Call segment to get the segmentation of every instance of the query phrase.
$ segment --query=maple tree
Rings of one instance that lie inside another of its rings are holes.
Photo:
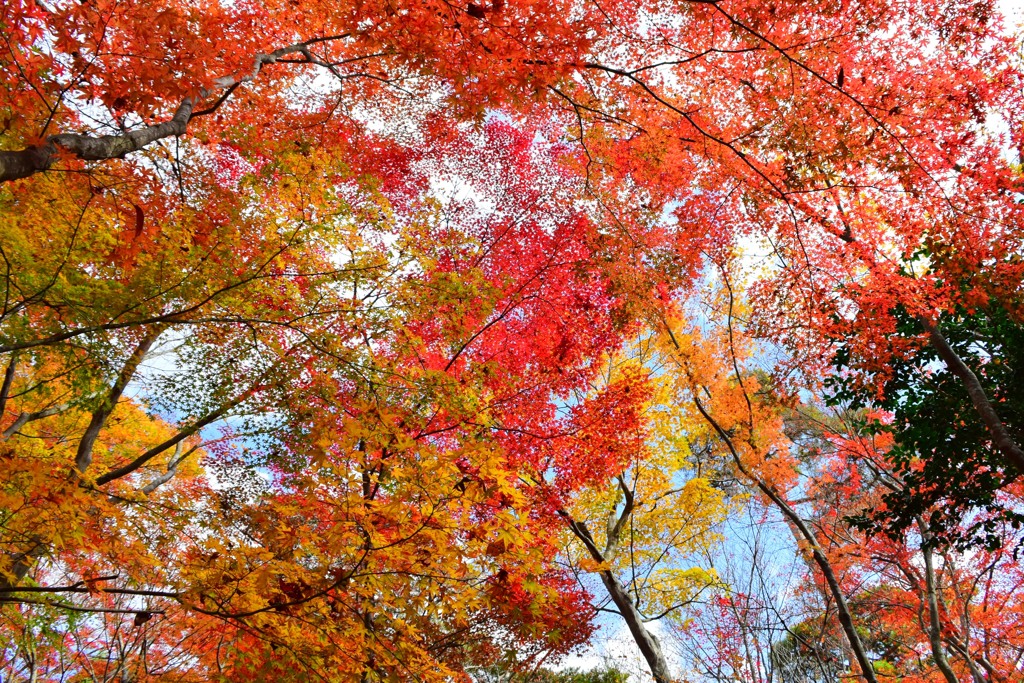
[[[716,575],[699,566],[698,558],[719,540],[714,528],[723,521],[728,509],[722,493],[700,474],[688,440],[700,435],[676,408],[670,378],[659,371],[653,337],[646,334],[633,343],[629,357],[609,359],[602,380],[609,384],[636,383],[637,376],[645,381],[631,390],[644,396],[646,419],[633,426],[626,457],[605,471],[609,480],[577,494],[571,506],[559,511],[580,547],[575,553],[570,547],[567,559],[584,585],[588,574],[598,574],[605,597],[596,609],[614,614],[623,620],[658,683],[673,681],[673,675],[659,639],[648,624],[680,617],[686,607],[700,600],[703,594],[719,585]]]
[[[987,551],[959,550],[939,536],[927,520],[934,517],[935,507],[923,511],[914,518],[914,526],[903,535],[877,534],[865,538],[848,524],[852,510],[864,511],[884,505],[880,502],[903,487],[902,494],[907,497],[909,486],[890,458],[891,440],[862,430],[863,421],[849,414],[826,421],[823,432],[828,444],[815,457],[822,459],[822,471],[812,491],[818,510],[816,515],[851,586],[860,586],[854,600],[872,634],[886,638],[879,665],[885,672],[904,676],[911,680],[998,680],[1013,676],[1020,645],[1008,633],[1004,619],[1015,620],[1017,597],[1012,587],[1019,569],[1012,552],[1001,546]],[[1010,548],[1019,545],[1019,531],[989,511],[976,512],[961,519],[952,535],[968,533],[980,517],[995,517],[1001,538]]]
[[[750,341],[734,327],[733,316],[736,305],[732,290],[728,288],[728,326],[712,335],[706,335],[696,328],[674,329],[678,322],[670,309],[661,314],[666,351],[676,364],[675,374],[682,394],[687,395],[695,413],[704,419],[727,449],[736,472],[745,484],[777,509],[794,535],[799,552],[814,569],[813,575],[822,579],[821,591],[835,602],[839,620],[855,673],[870,681],[874,680],[873,668],[861,637],[857,631],[841,579],[819,539],[819,533],[799,509],[794,494],[801,483],[797,455],[784,429],[783,410],[793,397],[780,396],[756,374],[743,372],[739,366],[750,354]]]
[[[681,328],[679,322],[666,317],[666,337],[696,409],[715,430],[733,459],[738,479],[759,495],[754,500],[792,532],[798,557],[803,559],[802,609],[794,615],[773,604],[765,568],[751,558],[754,592],[728,591],[699,612],[695,621],[682,626],[679,636],[702,644],[686,646],[698,669],[714,680],[729,680],[738,675],[755,680],[830,680],[850,668],[864,678],[891,676],[914,681],[1009,680],[1017,673],[1021,648],[1007,629],[1017,618],[1019,526],[1011,524],[1020,485],[1014,481],[1000,485],[1004,507],[970,506],[955,520],[943,514],[944,498],[917,491],[924,453],[909,464],[893,450],[913,447],[910,439],[898,446],[899,431],[878,430],[864,409],[831,412],[824,404],[776,393],[765,374],[747,371],[751,341],[740,321],[746,313],[727,288],[727,327],[719,332]],[[854,523],[865,517],[898,523],[902,515],[912,526],[868,535]],[[980,527],[1001,540],[984,551],[957,543]],[[943,441],[941,427],[933,431],[911,422],[907,430]],[[931,396],[924,405],[952,396],[964,411],[964,400],[949,390]],[[910,415],[920,404],[909,400],[899,409]],[[900,506],[890,519],[889,500]],[[942,520],[944,528],[931,527],[930,519]],[[740,590],[742,580],[728,583]]]

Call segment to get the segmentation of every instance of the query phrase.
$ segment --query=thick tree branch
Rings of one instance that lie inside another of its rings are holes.
[[[21,581],[28,573],[35,560],[44,555],[47,547],[38,539],[33,539],[31,547],[21,552],[8,554],[7,558],[10,564],[7,570],[11,578],[0,572],[0,592],[8,592]]]
[[[137,470],[154,458],[168,449],[173,447],[223,416],[254,394],[257,388],[252,388],[237,397],[229,401],[207,415],[160,444],[148,450],[137,458],[124,466],[113,469],[96,479],[96,485],[102,485],[125,476]]]
[[[187,97],[180,102],[169,120],[118,135],[94,135],[66,133],[51,136],[42,144],[19,150],[0,150],[0,183],[28,177],[49,169],[64,153],[85,161],[98,161],[125,157],[128,153],[136,152],[161,139],[184,135],[191,118],[213,113],[240,84],[255,80],[265,64],[277,62],[283,56],[295,53],[303,54],[311,63],[323,66],[336,73],[334,66],[313,58],[309,50],[311,45],[346,38],[347,34],[312,39],[284,47],[265,54],[257,55],[249,72],[241,76],[233,75],[222,76],[214,80],[212,89],[201,89],[196,97]],[[198,112],[194,109],[197,102],[222,91],[221,95],[213,105]]]
[[[6,405],[17,367],[18,354],[16,352],[12,354],[5,372],[2,386],[0,386],[0,419],[1,421],[6,411]]]
[[[624,496],[624,504],[623,509],[616,519],[614,510],[610,513],[608,523],[605,556],[610,560],[617,549],[622,530],[629,519],[635,507],[635,498],[633,493],[626,483],[623,477],[620,475],[616,477],[617,483]]]
[[[50,136],[45,144],[15,151],[0,151],[0,182],[24,178],[46,170],[64,153],[88,161],[122,158],[132,152],[138,151],[158,140],[184,134],[193,112],[194,102],[193,98],[186,98],[179,105],[171,118],[167,121],[118,135],[93,136],[67,133]]]
[[[144,336],[126,361],[108,395],[97,409],[93,413],[89,424],[80,442],[76,453],[75,466],[79,473],[85,473],[92,461],[92,454],[95,441],[110,415],[116,406],[127,385],[131,380],[145,356],[164,329],[163,325],[148,329]]]
[[[199,445],[194,446],[187,451],[183,453],[184,441],[179,441],[175,447],[175,451],[168,464],[166,471],[152,480],[141,489],[144,494],[148,495],[167,482],[174,477],[180,464],[193,453],[199,449]]]
[[[110,577],[103,577],[87,581],[80,581],[74,584],[66,586],[35,586],[13,587],[0,587],[0,593],[105,593],[119,595],[145,596],[152,597],[163,597],[175,599],[180,597],[179,593],[174,592],[139,589],[113,588],[102,588],[94,586],[87,585]],[[3,597],[0,600],[18,600]]]
[[[3,431],[0,439],[5,441],[15,434],[27,423],[55,415],[61,413],[69,407],[67,404],[59,404],[34,412],[25,412],[21,413],[12,425]]]

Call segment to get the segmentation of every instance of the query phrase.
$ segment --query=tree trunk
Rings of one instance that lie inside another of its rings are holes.
[[[932,538],[927,525],[920,516],[917,520],[920,529],[922,542],[921,549],[924,561],[926,601],[928,610],[929,620],[927,631],[930,645],[936,665],[948,683],[960,683],[945,654],[941,636],[941,627],[936,587],[936,578],[934,568],[934,549],[932,545]]]
[[[1013,440],[985,392],[983,387],[975,374],[954,351],[935,324],[924,318],[917,318],[928,334],[931,343],[950,371],[962,381],[977,412],[990,433],[993,444],[1005,458],[1006,462],[1012,465],[1019,475],[1024,475],[1024,450]]]
[[[647,629],[628,592],[615,575],[610,571],[602,571],[600,574],[602,582],[626,623],[633,638],[644,657],[656,683],[669,683],[672,679],[669,668],[657,637]]]
[[[601,580],[627,626],[635,642],[645,659],[656,683],[671,683],[672,679],[668,665],[657,637],[646,628],[643,618],[626,589],[611,570],[602,570],[600,574]],[[605,563],[607,559],[597,546],[585,524],[575,520],[563,509],[558,512],[567,521],[571,530],[584,545],[591,556],[598,563]]]

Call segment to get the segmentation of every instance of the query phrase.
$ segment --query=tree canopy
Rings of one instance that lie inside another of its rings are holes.
[[[177,0],[11,0],[0,6],[0,663],[4,680],[198,680],[450,681],[495,678],[623,681],[620,670],[554,672],[557,659],[589,645],[598,627],[621,619],[656,683],[689,680],[1011,681],[1024,672],[1021,583],[1024,331],[1024,69],[1020,43],[992,0],[677,0],[579,0],[188,2]]]

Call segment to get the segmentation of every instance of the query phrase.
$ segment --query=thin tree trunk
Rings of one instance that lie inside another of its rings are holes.
[[[824,577],[837,606],[839,621],[853,651],[857,665],[861,669],[859,673],[868,683],[878,683],[873,667],[855,627],[852,614],[830,562],[819,545],[813,532],[791,506],[765,482],[747,469],[743,464],[729,436],[705,409],[698,398],[694,396],[695,403],[699,411],[727,445],[740,472],[756,485],[759,490],[774,503],[788,520],[795,526],[810,548],[812,558]]]
[[[858,661],[848,635],[845,630],[841,630],[840,645],[844,657],[852,666]],[[799,528],[790,517],[784,515],[786,523],[792,534],[794,539],[798,545],[808,542]],[[816,568],[820,570],[820,566],[815,559],[812,554],[804,553],[799,553],[803,558],[808,569],[813,572]],[[830,598],[834,598],[830,587],[827,587],[819,592],[826,603]]]
[[[656,683],[671,683],[672,679],[669,666],[656,636],[647,629],[642,616],[637,609],[628,591],[611,570],[601,570],[599,574],[603,584],[625,622],[635,642],[645,659]],[[597,546],[584,523],[575,521],[566,511],[562,510],[558,513],[567,520],[570,528],[587,549],[592,558],[599,563],[604,563],[607,559]]]
[[[956,675],[946,657],[942,642],[941,631],[941,626],[936,587],[936,579],[934,567],[934,549],[932,543],[933,538],[927,525],[922,518],[918,517],[917,521],[921,534],[921,550],[924,562],[924,568],[926,599],[929,617],[928,628],[928,637],[934,659],[937,667],[948,683],[959,683]]]

